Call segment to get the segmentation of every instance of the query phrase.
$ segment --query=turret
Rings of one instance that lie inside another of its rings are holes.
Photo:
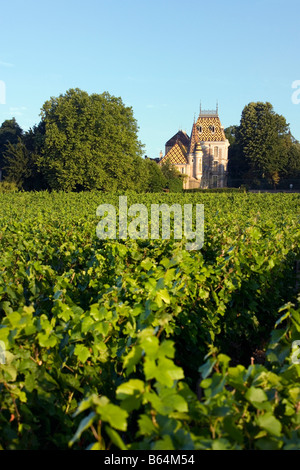
[[[197,179],[201,179],[203,171],[203,153],[202,148],[200,142],[197,142],[195,149],[195,163],[194,161],[195,169],[195,175]]]

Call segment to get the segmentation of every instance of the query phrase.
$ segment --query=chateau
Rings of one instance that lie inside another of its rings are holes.
[[[165,143],[165,156],[161,155],[159,162],[160,165],[168,161],[175,166],[182,174],[186,175],[184,186],[185,189],[199,188],[221,188],[227,186],[227,175],[228,151],[229,143],[225,136],[224,128],[221,124],[218,112],[218,106],[216,110],[202,110],[200,106],[200,112],[197,120],[193,124],[190,138],[184,131],[180,130],[169,140]]]

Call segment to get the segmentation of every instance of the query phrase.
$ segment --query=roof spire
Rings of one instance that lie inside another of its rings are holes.
[[[218,101],[217,99],[216,106],[216,113],[218,116]]]

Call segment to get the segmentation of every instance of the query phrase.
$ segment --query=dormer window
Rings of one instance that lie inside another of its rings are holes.
[[[202,126],[197,126],[197,129],[199,133],[202,133]]]
[[[211,125],[212,126],[209,126],[210,131],[213,133],[215,133],[215,126]]]

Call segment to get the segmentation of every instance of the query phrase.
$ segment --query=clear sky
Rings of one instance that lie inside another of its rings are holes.
[[[52,96],[63,94],[69,89],[77,87],[89,93],[102,93],[106,91],[115,96],[121,97],[126,106],[131,106],[139,127],[139,138],[145,146],[144,153],[150,157],[158,157],[167,140],[181,128],[190,134],[194,118],[199,112],[200,100],[204,109],[215,109],[218,100],[220,118],[224,127],[239,124],[243,107],[252,101],[269,101],[277,112],[285,117],[295,138],[300,139],[300,104],[293,103],[292,96],[296,91],[292,87],[293,82],[300,81],[300,0],[216,0],[212,1],[192,0],[53,0],[46,2],[39,0],[15,0],[0,3],[0,83],[2,87],[2,101],[0,92],[0,123],[14,116],[21,127],[26,130],[38,123],[40,110],[44,102]],[[5,86],[5,100],[3,96],[3,82]]]

